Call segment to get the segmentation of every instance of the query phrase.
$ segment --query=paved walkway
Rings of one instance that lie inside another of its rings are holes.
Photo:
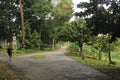
[[[13,59],[12,63],[10,64],[11,66],[11,68],[15,69],[18,73],[23,75],[25,78],[25,80],[115,80],[110,77],[99,71],[90,67],[75,61],[70,58],[66,57],[64,54],[65,50],[63,49],[62,49],[58,51],[54,51],[43,53],[46,57],[45,59],[35,59],[31,57],[34,55],[25,56],[21,57],[17,57]],[[7,57],[5,56],[0,55],[0,60],[2,60],[7,61]]]

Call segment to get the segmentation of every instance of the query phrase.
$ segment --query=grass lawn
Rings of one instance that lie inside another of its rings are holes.
[[[19,76],[14,73],[16,72],[14,72],[8,68],[9,67],[5,64],[3,64],[0,60],[0,80],[19,80],[23,80],[23,79],[19,77]],[[17,79],[15,79],[15,78],[16,78]]]
[[[32,56],[32,58],[39,59],[44,59],[45,57],[45,56],[41,54],[42,55],[38,55]]]
[[[111,65],[107,64],[110,63],[106,60],[102,60],[104,61],[95,59],[85,58],[83,61],[80,57],[80,56],[75,55],[71,54],[65,54],[68,56],[77,61],[82,63],[86,65],[88,65],[101,71],[102,72],[106,73],[107,74],[116,78],[120,79],[120,73],[119,75],[120,71],[120,60],[116,60],[116,65]]]
[[[24,56],[29,54],[33,54],[42,53],[44,51],[34,50],[14,50],[12,52],[14,57],[15,56]],[[5,50],[4,51],[4,52],[7,56],[7,51]]]

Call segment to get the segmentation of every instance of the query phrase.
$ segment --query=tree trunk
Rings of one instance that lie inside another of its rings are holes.
[[[55,39],[53,38],[52,48],[54,51],[55,47]]]
[[[84,60],[84,54],[83,47],[84,39],[83,28],[81,28],[82,40],[81,44],[81,48],[82,52],[81,50],[82,56],[82,60]]]
[[[101,60],[101,55],[102,55],[100,50],[99,53],[99,60]]]
[[[111,54],[110,43],[109,44],[109,53],[108,51],[109,63],[113,62],[112,61],[111,58]]]
[[[23,10],[22,6],[23,8],[22,3],[22,2],[23,1],[19,0],[20,10],[21,18],[21,22],[22,34],[22,49],[24,49],[24,43],[25,37],[24,24],[24,19]]]
[[[84,59],[84,53],[83,48],[83,44],[79,43],[79,49],[80,47],[79,53],[82,59],[83,61]]]
[[[81,54],[82,60],[84,60],[84,56],[83,45],[81,48]]]

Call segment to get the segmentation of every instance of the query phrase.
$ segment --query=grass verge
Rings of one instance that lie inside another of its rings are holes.
[[[35,50],[13,50],[13,56],[24,56],[28,54],[35,54],[39,52],[39,53],[43,51]]]
[[[0,80],[25,80],[23,78],[15,74],[15,72],[9,69],[10,68],[6,65],[8,64],[3,64],[0,60]]]
[[[110,63],[106,60],[102,61],[104,60],[90,59],[92,58],[85,58],[85,60],[82,60],[80,57],[80,56],[72,54],[66,54],[66,55],[75,60],[82,63],[90,66],[101,71],[102,72],[103,72],[115,78],[120,80],[120,74],[119,76],[120,70],[120,63],[117,59],[116,61],[116,65],[111,65],[107,64]]]
[[[32,56],[32,58],[39,59],[44,59],[45,57],[45,56],[41,54],[42,55],[38,55]]]

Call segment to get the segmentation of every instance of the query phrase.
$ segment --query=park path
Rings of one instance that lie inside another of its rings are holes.
[[[23,76],[25,79],[23,80],[115,80],[110,77],[99,71],[90,67],[75,61],[70,58],[68,58],[68,57],[64,55],[65,49],[60,49],[62,50],[55,51],[45,52],[41,54],[43,54],[47,57],[43,59],[36,59],[32,58],[33,54],[31,55],[24,56],[18,57],[13,58],[12,64],[11,62],[10,64],[12,69],[13,69]],[[2,55],[0,55],[0,60],[2,60],[7,61],[7,57]]]

